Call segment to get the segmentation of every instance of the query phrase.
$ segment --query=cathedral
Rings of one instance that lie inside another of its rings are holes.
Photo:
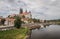
[[[32,18],[31,11],[28,12],[26,9],[25,13],[21,7],[20,9],[19,16],[22,18],[20,19],[26,23],[30,23],[27,21]]]

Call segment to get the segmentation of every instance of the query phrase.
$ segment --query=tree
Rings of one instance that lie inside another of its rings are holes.
[[[1,21],[1,24],[4,25],[5,21],[4,17]]]
[[[24,14],[22,17],[23,18],[25,18]]]
[[[8,17],[10,18],[10,14]]]
[[[21,18],[19,16],[15,16],[14,26],[19,29],[21,26],[21,22],[22,24]]]
[[[40,23],[40,21],[41,20],[37,19],[37,23]]]
[[[33,21],[35,24],[37,21],[37,19],[34,18]]]
[[[40,23],[40,20],[38,19],[34,19],[36,18],[32,19],[34,23]]]

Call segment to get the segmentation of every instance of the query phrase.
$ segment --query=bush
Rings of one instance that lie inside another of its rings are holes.
[[[1,24],[4,25],[5,21],[4,17],[1,21]]]
[[[19,29],[21,26],[22,22],[20,17],[19,16],[15,16],[15,19],[14,26]]]

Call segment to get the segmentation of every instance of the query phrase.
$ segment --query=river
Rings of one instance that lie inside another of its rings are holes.
[[[60,39],[60,25],[49,25],[51,26],[47,26],[43,28],[37,29],[32,30],[30,39]]]

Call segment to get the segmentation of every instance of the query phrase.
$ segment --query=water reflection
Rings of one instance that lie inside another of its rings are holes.
[[[32,30],[31,37],[30,39],[60,39],[60,25],[51,25],[49,26],[45,26],[45,28],[43,28]]]

